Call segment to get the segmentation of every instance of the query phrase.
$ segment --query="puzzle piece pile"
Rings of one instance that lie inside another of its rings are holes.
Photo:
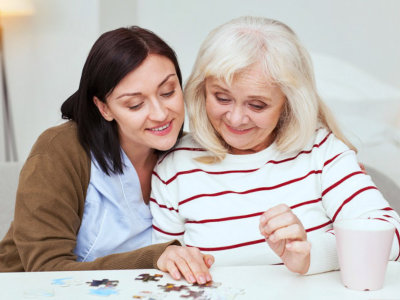
[[[33,286],[23,290],[23,298],[43,299],[48,298],[57,299],[68,294],[68,298],[61,299],[88,299],[87,296],[108,297],[112,299],[126,298],[148,300],[154,300],[161,299],[166,300],[170,299],[209,300],[233,300],[245,293],[244,289],[229,287],[217,282],[208,282],[204,284],[186,284],[184,281],[172,283],[161,274],[154,274],[144,273],[135,277],[127,278],[120,278],[120,280],[100,279],[96,279],[89,281],[83,278],[79,280],[73,277],[68,277],[52,279],[47,285]]]
[[[239,295],[244,295],[244,289],[237,289],[229,287],[221,288],[221,283],[215,282],[208,282],[204,284],[199,284],[195,283],[191,285],[179,285],[172,283],[167,283],[163,285],[158,284],[159,292],[142,291],[132,297],[136,299],[150,300],[155,299],[165,299],[170,294],[174,294],[174,300],[178,296],[183,299],[206,300],[211,300],[215,299],[222,300],[234,300]],[[157,282],[164,276],[160,274],[151,275],[147,273],[145,274],[141,274],[134,280],[140,280],[144,282],[149,282],[153,281]]]

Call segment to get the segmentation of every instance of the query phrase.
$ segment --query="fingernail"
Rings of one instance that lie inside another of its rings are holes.
[[[196,280],[193,275],[189,275],[189,279],[191,283],[194,283]]]
[[[213,263],[212,259],[208,259],[207,262],[210,267]]]
[[[189,275],[189,279],[191,283],[195,283],[196,282],[196,278],[192,275]]]
[[[173,275],[174,279],[175,279],[179,280],[180,278],[180,273],[176,271],[176,272],[173,273]]]
[[[208,274],[206,275],[207,281],[207,282],[212,281],[212,278],[210,274]]]
[[[199,277],[198,275],[198,281],[201,285],[202,284],[206,283],[206,281],[204,277],[205,276],[200,275]]]

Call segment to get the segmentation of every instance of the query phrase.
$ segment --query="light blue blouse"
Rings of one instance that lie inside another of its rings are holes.
[[[104,173],[98,165],[95,159],[92,157],[90,180],[85,201],[82,223],[77,236],[77,242],[74,252],[77,256],[77,261],[92,261],[99,257],[117,253],[125,252],[140,248],[151,244],[152,219],[149,207],[143,201],[141,188],[138,176],[135,169],[128,158],[122,150],[123,174],[113,174],[109,176]]]

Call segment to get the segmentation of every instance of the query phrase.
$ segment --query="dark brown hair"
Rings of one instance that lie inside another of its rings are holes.
[[[182,87],[182,80],[181,73],[175,52],[159,37],[151,31],[135,26],[127,28],[120,28],[102,34],[94,44],[89,53],[82,72],[79,89],[62,104],[61,108],[62,118],[75,121],[78,127],[78,134],[80,142],[88,154],[94,156],[102,170],[107,174],[114,173],[122,173],[123,169],[117,125],[115,121],[108,122],[101,115],[93,101],[95,96],[105,104],[106,98],[126,75],[133,70],[139,67],[149,54],[157,54],[167,57],[174,65],[179,81]]]

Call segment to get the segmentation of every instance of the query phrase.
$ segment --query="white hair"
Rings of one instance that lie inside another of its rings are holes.
[[[286,97],[287,101],[275,131],[276,135],[275,141],[278,149],[283,152],[288,152],[301,150],[314,134],[318,126],[324,126],[347,144],[351,148],[355,149],[343,136],[330,112],[317,93],[312,63],[308,53],[302,45],[296,35],[287,25],[275,20],[259,17],[246,17],[235,18],[211,31],[201,46],[191,74],[186,84],[184,91],[186,104],[189,116],[190,128],[195,139],[205,148],[213,154],[213,159],[204,161],[218,161],[224,158],[229,148],[215,131],[208,119],[205,107],[205,82],[207,78],[213,77],[223,80],[228,84],[232,83],[234,76],[256,64],[261,65],[268,79],[279,87]]]

